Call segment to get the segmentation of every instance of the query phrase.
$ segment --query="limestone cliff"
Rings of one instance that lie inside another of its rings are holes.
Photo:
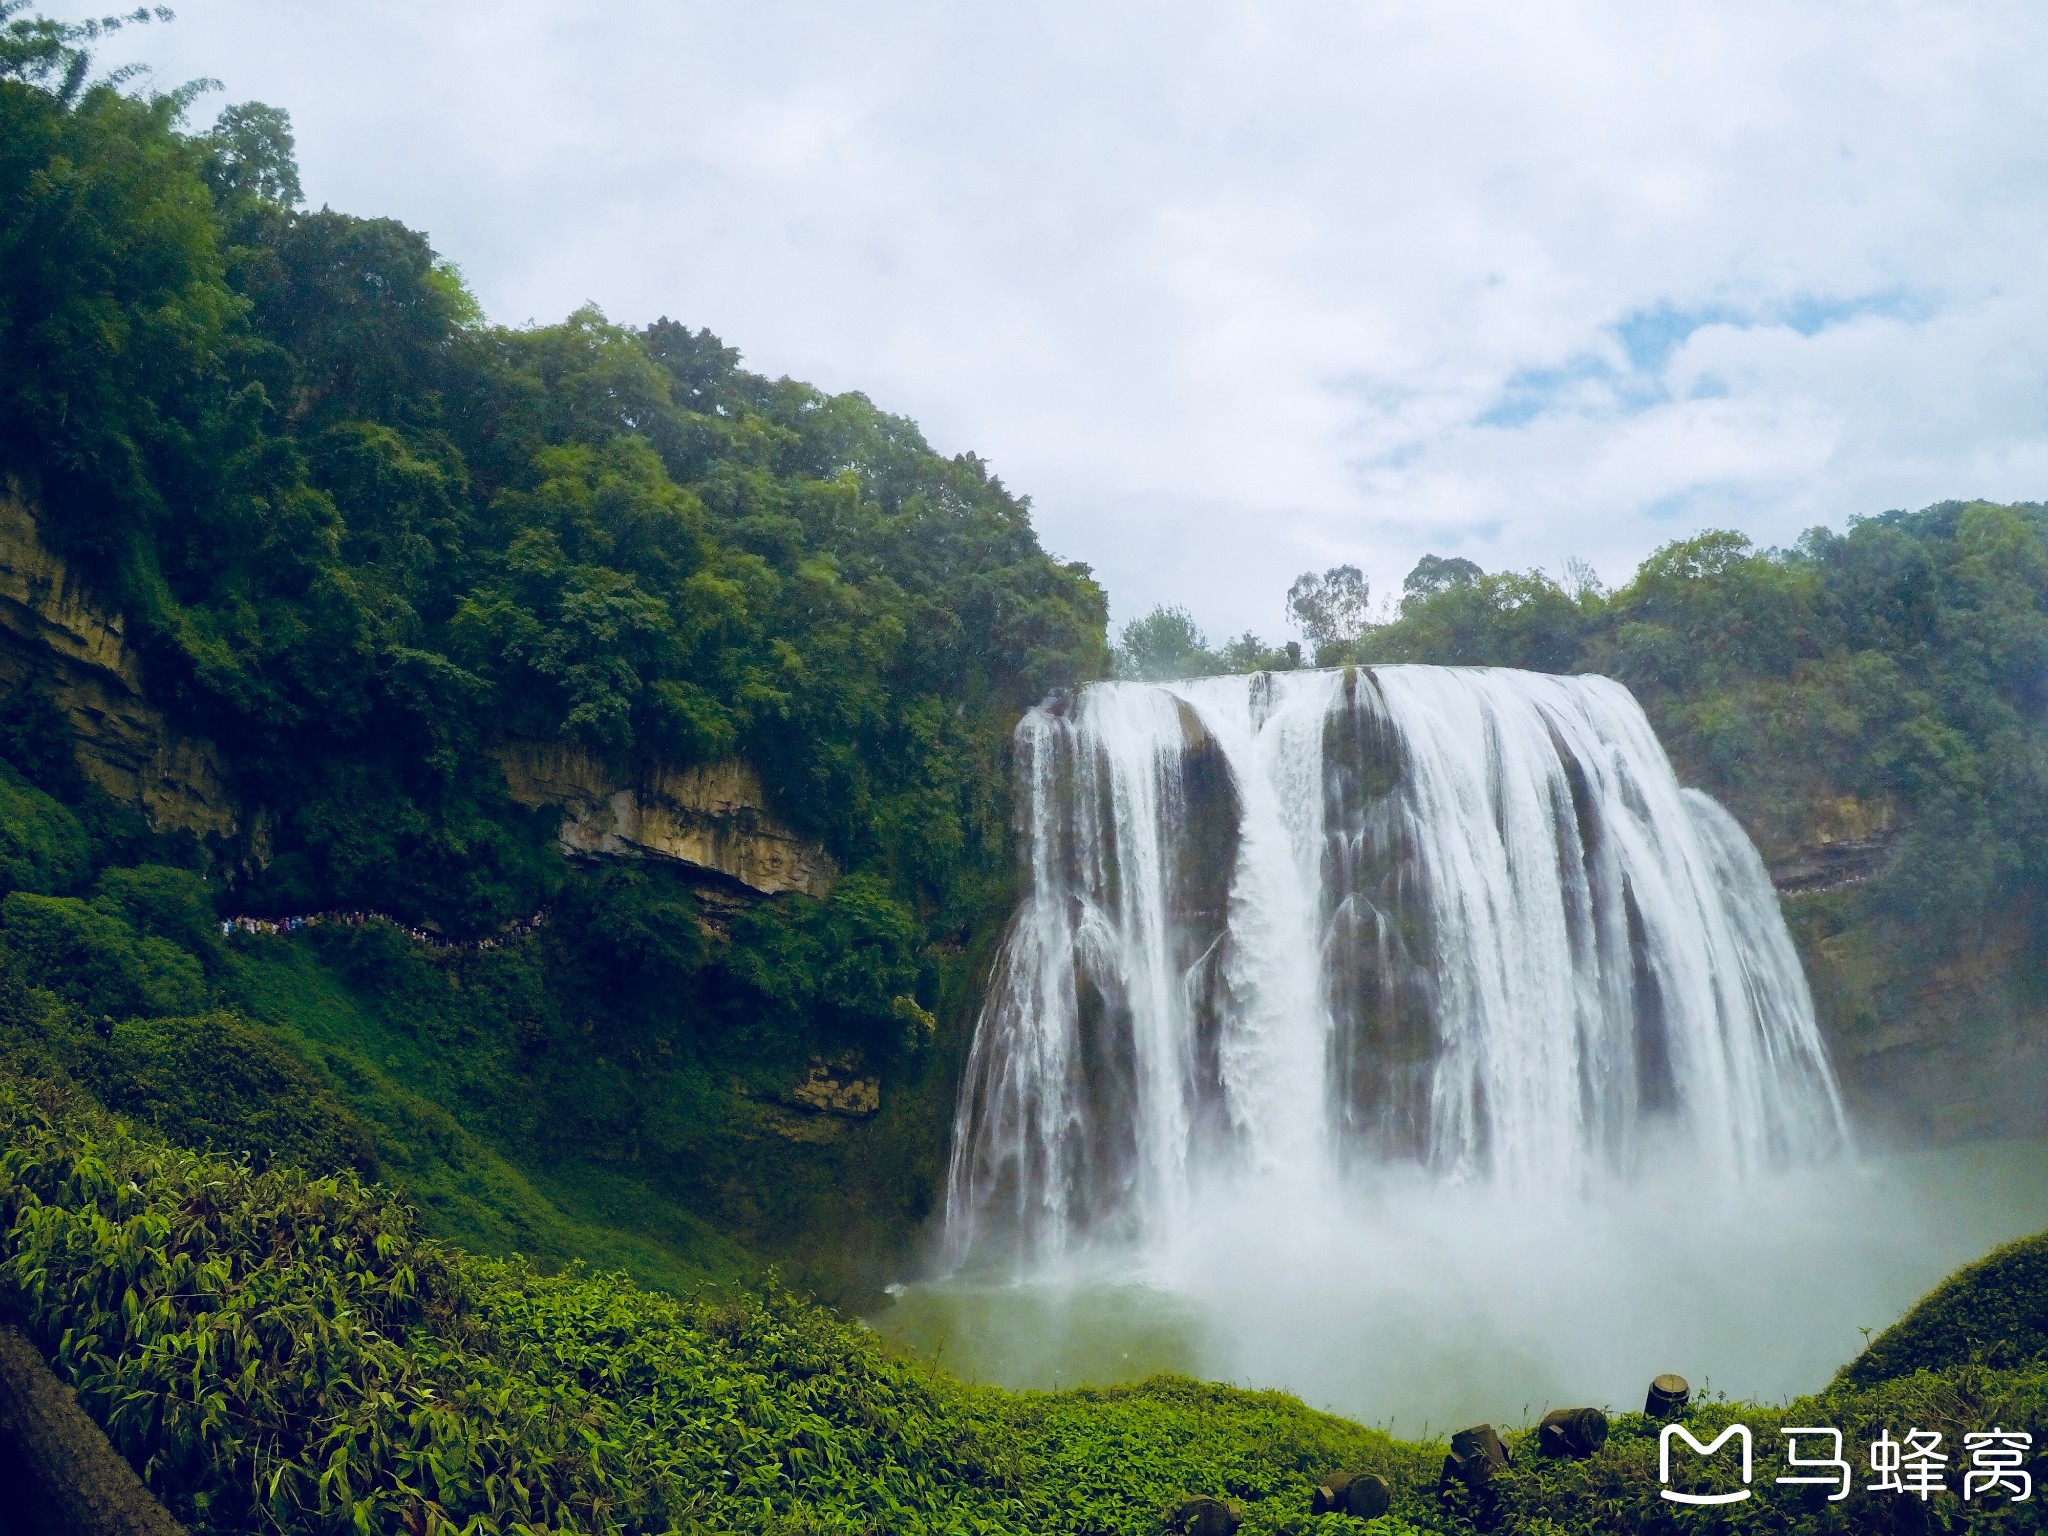
[[[795,891],[822,897],[838,873],[826,850],[786,829],[770,814],[759,779],[746,764],[733,760],[685,768],[652,763],[631,771],[620,770],[574,744],[527,742],[508,743],[499,754],[510,792],[522,805],[560,807],[564,815],[558,835],[563,850],[576,854],[666,858],[726,877],[764,895]]]
[[[1983,1138],[2048,1135],[2048,993],[2035,947],[2036,916],[2018,909],[1995,915],[1961,949],[1932,954],[1922,933],[1864,900],[1862,887],[1896,869],[1906,831],[1898,806],[1886,799],[1841,796],[1825,789],[1772,817],[1752,816],[1814,995],[1816,1011],[1860,1136],[1873,1144],[1926,1145]]]
[[[0,686],[38,681],[69,718],[78,738],[82,768],[111,795],[141,808],[158,831],[189,831],[209,840],[231,838],[242,818],[213,744],[177,731],[145,697],[138,660],[125,638],[122,618],[97,606],[43,541],[34,515],[16,485],[0,486]]]

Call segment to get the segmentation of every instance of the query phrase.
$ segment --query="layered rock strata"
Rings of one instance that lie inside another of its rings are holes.
[[[681,768],[655,763],[624,771],[573,744],[510,742],[499,754],[510,792],[521,804],[562,809],[558,843],[569,854],[664,858],[715,873],[765,896],[794,891],[822,897],[839,873],[827,851],[784,827],[769,811],[760,781],[751,768],[736,760]]]
[[[0,687],[37,681],[69,718],[78,739],[82,769],[115,799],[140,806],[156,831],[189,831],[208,841],[233,837],[242,815],[213,744],[178,731],[146,697],[138,659],[125,636],[123,619],[99,606],[42,538],[36,517],[15,483],[0,487]]]

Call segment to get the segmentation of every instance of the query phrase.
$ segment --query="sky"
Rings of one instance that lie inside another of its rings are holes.
[[[1169,3],[778,0],[179,0],[174,24],[123,31],[100,60],[146,62],[159,89],[205,75],[223,84],[191,111],[200,127],[225,103],[261,99],[291,112],[309,202],[424,229],[499,323],[549,322],[588,302],[622,323],[667,316],[716,331],[756,370],[864,393],[949,453],[973,450],[1031,503],[1046,547],[1095,568],[1119,625],[1163,602],[1184,605],[1211,635],[1287,636],[1283,593],[1299,572],[1357,564],[1387,596],[1424,552],[1558,575],[1576,558],[1615,583],[1657,545],[1715,527],[1786,545],[1809,526],[1957,497],[2048,498],[2048,6],[1872,0],[1175,0]]]

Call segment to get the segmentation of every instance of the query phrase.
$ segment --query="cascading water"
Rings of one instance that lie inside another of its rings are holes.
[[[1250,1178],[1296,1197],[1335,1187],[1362,1169],[1401,1163],[1510,1192],[1579,1191],[1603,1172],[1627,1173],[1660,1148],[1725,1176],[1813,1159],[1845,1143],[1846,1127],[1803,977],[1762,863],[1735,822],[1706,796],[1681,788],[1635,699],[1616,682],[1495,670],[1400,666],[1094,687],[1026,715],[1015,737],[1028,888],[1003,947],[966,1070],[949,1173],[945,1240],[955,1265],[1004,1254],[1043,1260],[1095,1241],[1144,1242],[1170,1232],[1213,1180]]]

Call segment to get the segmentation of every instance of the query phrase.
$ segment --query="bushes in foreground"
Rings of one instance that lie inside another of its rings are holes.
[[[989,1531],[1153,1530],[1168,1499],[1214,1485],[1251,1498],[1293,1491],[1305,1505],[1311,1472],[1352,1459],[1398,1460],[1393,1442],[1283,1398],[1173,1382],[1122,1392],[1015,1398],[892,1357],[861,1327],[784,1293],[686,1300],[638,1289],[617,1276],[539,1274],[521,1262],[478,1260],[420,1238],[405,1207],[348,1174],[319,1179],[168,1148],[89,1111],[52,1112],[22,1087],[0,1085],[0,1219],[7,1233],[0,1283],[58,1369],[156,1491],[196,1531]]]
[[[1121,1389],[1019,1395],[961,1383],[922,1363],[891,1356],[860,1326],[783,1292],[682,1299],[581,1270],[547,1277],[521,1261],[481,1260],[421,1238],[406,1207],[349,1173],[321,1178],[166,1147],[48,1081],[0,1080],[0,1290],[90,1411],[173,1511],[197,1533],[651,1532],[1154,1533],[1171,1505],[1194,1493],[1222,1495],[1245,1508],[1247,1536],[1333,1536],[1367,1529],[1346,1517],[1309,1515],[1312,1484],[1335,1469],[1375,1469],[1395,1487],[1395,1509],[1372,1532],[1799,1532],[2044,1528],[2039,1503],[1919,1501],[1862,1491],[1840,1506],[1774,1484],[1782,1425],[1832,1424],[1860,1448],[1879,1430],[1938,1429],[1955,1449],[1966,1430],[2048,1424],[2048,1375],[2033,1334],[2008,1340],[2003,1370],[1949,1348],[1939,1372],[1850,1371],[1829,1392],[1779,1408],[1710,1402],[1691,1411],[1703,1438],[1740,1418],[1757,1437],[1756,1497],[1723,1510],[1683,1510],[1658,1498],[1657,1424],[1620,1414],[1604,1451],[1585,1463],[1540,1462],[1529,1435],[1508,1436],[1516,1457],[1489,1509],[1435,1491],[1443,1446],[1408,1444],[1307,1408],[1293,1398],[1165,1378]],[[1962,1288],[1922,1316],[1953,1319]]]

